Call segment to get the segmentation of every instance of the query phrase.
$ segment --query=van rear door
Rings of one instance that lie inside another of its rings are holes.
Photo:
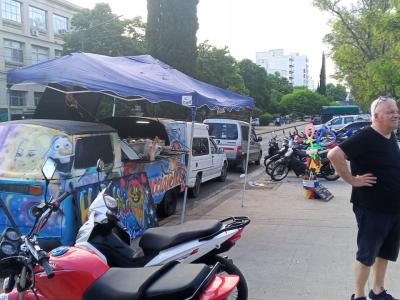
[[[239,142],[239,132],[237,124],[229,123],[216,123],[207,123],[209,127],[209,132],[210,136],[214,137],[215,140],[218,146],[224,149],[225,152],[228,159],[236,159],[238,150],[238,146],[242,146]],[[242,149],[239,150],[242,151]]]

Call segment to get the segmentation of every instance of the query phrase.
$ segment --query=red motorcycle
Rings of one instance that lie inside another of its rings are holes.
[[[53,250],[49,254],[40,248],[37,239],[40,232],[53,212],[58,210],[61,203],[69,194],[65,193],[56,199],[44,202],[34,208],[33,213],[37,219],[29,235],[22,235],[1,197],[0,206],[14,228],[7,228],[0,238],[0,278],[6,278],[4,285],[4,294],[0,294],[0,299],[31,300],[98,300],[103,299],[114,300],[161,300],[165,299],[222,300],[227,299],[239,282],[239,275],[219,274],[219,264],[212,266],[201,264],[180,264],[176,262],[171,262],[159,267],[135,268],[111,268],[98,256],[94,252],[78,247],[59,247]],[[55,163],[51,160],[47,160],[42,171],[47,183],[53,175],[55,170]]]

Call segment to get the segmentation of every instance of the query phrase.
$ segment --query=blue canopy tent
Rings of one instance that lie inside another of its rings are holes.
[[[7,84],[8,88],[18,84],[39,84],[55,89],[53,83],[66,88],[58,91],[68,94],[90,92],[96,92],[110,95],[110,96],[128,101],[139,100],[146,100],[153,103],[166,101],[186,106],[192,108],[192,134],[193,130],[196,108],[206,106],[210,109],[237,110],[245,109],[254,110],[254,104],[253,99],[200,81],[192,78],[149,55],[118,57],[112,57],[89,53],[74,53],[34,65],[8,71],[7,76]],[[77,91],[70,90],[77,86],[84,90]],[[188,169],[190,167],[191,151],[189,151]],[[184,204],[185,209],[187,191],[185,191]],[[184,215],[183,208],[182,219]]]

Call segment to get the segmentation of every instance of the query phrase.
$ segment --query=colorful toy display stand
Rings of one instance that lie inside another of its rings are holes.
[[[316,199],[324,201],[329,201],[334,198],[333,194],[316,179],[304,179],[303,182],[303,193],[305,198],[308,199]]]
[[[308,199],[316,199],[316,194],[315,190],[320,184],[318,180],[316,179],[304,179],[303,182],[303,193],[305,198]]]

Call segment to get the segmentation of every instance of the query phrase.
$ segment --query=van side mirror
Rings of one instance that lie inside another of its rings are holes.
[[[257,140],[259,142],[263,141],[262,140],[262,137],[258,137]]]
[[[52,178],[56,170],[56,163],[53,159],[49,157],[47,159],[42,167],[42,171],[41,169],[43,175],[46,180],[46,181],[50,181]]]

